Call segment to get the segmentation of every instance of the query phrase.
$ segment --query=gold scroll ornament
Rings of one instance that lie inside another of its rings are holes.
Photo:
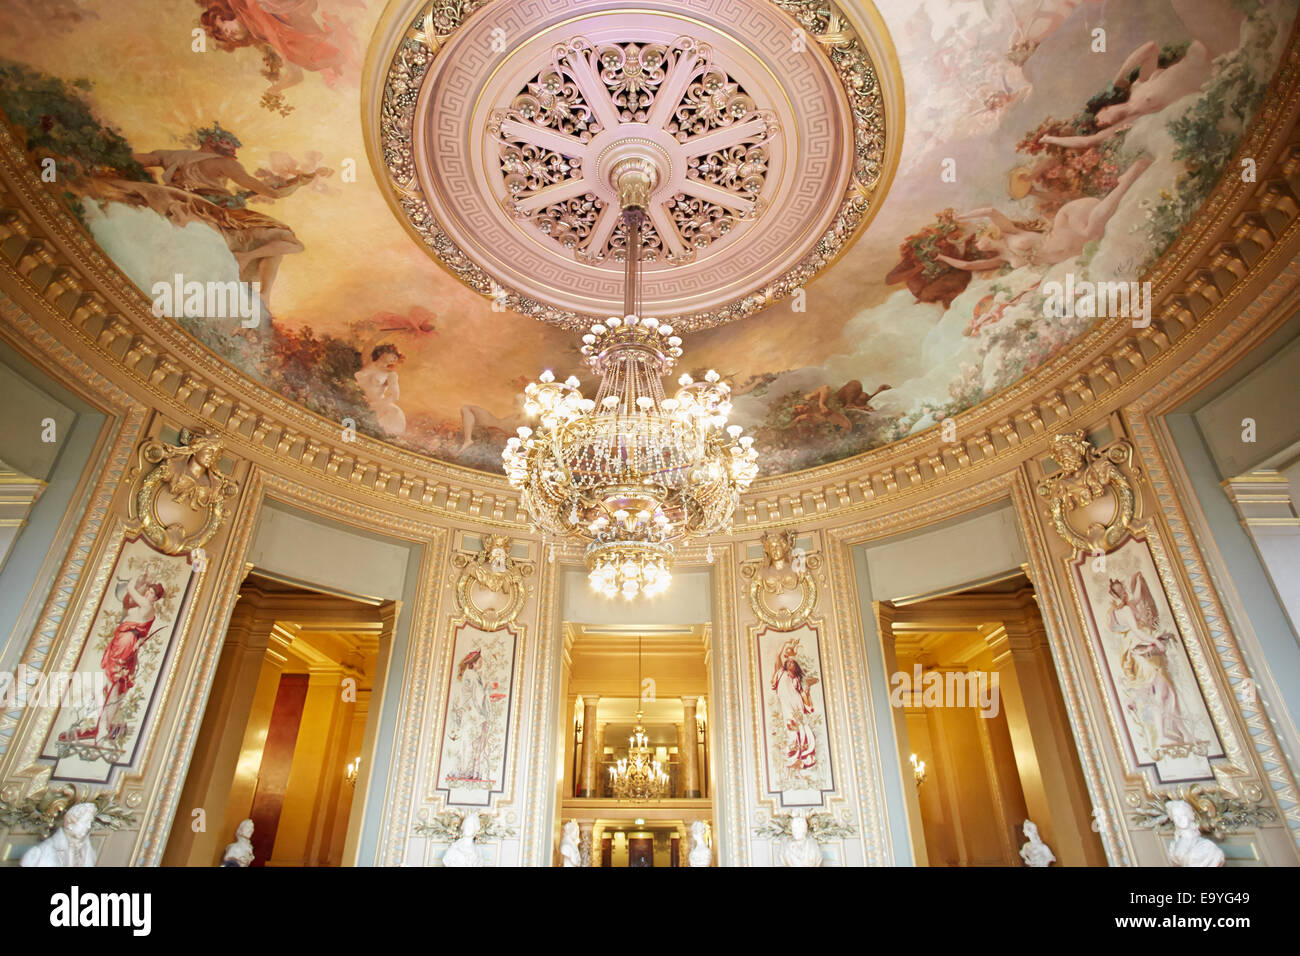
[[[1138,509],[1133,479],[1139,471],[1132,463],[1132,446],[1125,440],[1115,441],[1102,453],[1088,442],[1081,429],[1072,433],[1055,435],[1052,442],[1050,456],[1061,468],[1061,473],[1045,478],[1037,487],[1038,494],[1049,500],[1049,514],[1054,527],[1064,540],[1078,550],[1094,553],[1105,551],[1117,545],[1128,531],[1135,530],[1133,523]],[[1113,516],[1106,522],[1093,521],[1081,532],[1071,521],[1072,514],[1100,499],[1104,495],[1110,495],[1114,503]]]
[[[795,547],[793,531],[786,530],[764,534],[762,539],[763,559],[742,564],[741,575],[751,581],[747,595],[751,609],[759,619],[773,629],[784,631],[792,630],[802,625],[811,614],[816,604],[818,593],[813,573],[822,565],[819,555],[805,555],[801,549]],[[771,607],[770,598],[796,590],[800,592],[799,603],[793,607]]]
[[[220,435],[212,430],[195,433],[183,429],[178,446],[150,438],[138,451],[137,485],[130,504],[130,517],[141,522],[144,535],[155,548],[168,554],[183,554],[202,547],[217,533],[225,517],[226,501],[238,493],[238,484],[218,468],[223,446]],[[155,465],[150,471],[144,472],[146,461]]]
[[[484,537],[481,550],[473,555],[458,554],[453,557],[453,564],[460,572],[456,579],[455,590],[457,605],[466,618],[482,630],[495,631],[513,622],[523,608],[527,593],[524,578],[532,573],[532,567],[515,561],[510,555],[511,537],[503,535],[489,535]],[[476,588],[508,596],[507,604],[501,608],[484,608],[475,601],[474,592]]]

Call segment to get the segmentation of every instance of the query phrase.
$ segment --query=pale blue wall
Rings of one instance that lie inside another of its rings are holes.
[[[876,734],[875,746],[880,757],[883,791],[895,866],[914,866],[901,769],[897,761],[898,746],[895,734],[894,717],[890,703],[890,690],[880,634],[872,605],[872,593],[867,546],[852,548],[853,569],[858,594],[870,697]]]
[[[1166,420],[1212,535],[1271,670],[1282,689],[1287,708],[1293,716],[1300,715],[1300,643],[1287,618],[1235,509],[1220,483],[1223,479],[1216,470],[1193,416],[1171,413]]]
[[[854,546],[852,556],[867,662],[869,693],[876,731],[876,745],[881,763],[882,782],[895,865],[906,866],[914,864],[903,786],[914,786],[910,768],[905,772],[898,759],[899,750],[884,651],[872,604],[876,601],[902,600],[977,585],[1004,574],[1017,572],[1025,559],[1015,513],[1008,501],[1002,501],[934,525]]]
[[[1254,649],[1247,635],[1242,635],[1247,656],[1254,655],[1252,670],[1264,669],[1271,676],[1281,699],[1270,702],[1284,738],[1295,742],[1300,735],[1300,642],[1237,512],[1221,483],[1232,475],[1223,474],[1218,461],[1247,470],[1264,465],[1267,454],[1300,441],[1300,364],[1296,360],[1300,331],[1300,318],[1293,318],[1235,367],[1165,419],[1202,513],[1254,635]],[[1262,437],[1257,448],[1241,441],[1241,416],[1255,417]],[[1287,361],[1286,375],[1279,372],[1278,359]],[[1293,500],[1300,490],[1292,487]],[[1231,413],[1217,414],[1226,407]]]
[[[77,486],[89,466],[97,470],[104,461],[90,462],[94,447],[107,423],[107,417],[37,370],[6,346],[0,343],[0,399],[3,403],[3,425],[0,429],[0,459],[49,483],[33,508],[0,573],[0,670],[13,671],[19,660],[84,510],[90,493],[89,485],[77,496]],[[57,442],[51,447],[40,441],[41,420],[47,417],[55,418]]]

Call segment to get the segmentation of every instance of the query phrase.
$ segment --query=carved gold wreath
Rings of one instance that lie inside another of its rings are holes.
[[[501,629],[514,621],[522,609],[527,598],[527,588],[524,578],[532,573],[532,566],[514,561],[509,554],[511,539],[507,536],[493,535],[485,538],[480,551],[472,555],[458,554],[453,557],[453,565],[460,570],[455,587],[457,605],[466,618],[482,630],[493,631]],[[509,599],[505,607],[497,609],[481,607],[473,598],[476,586],[495,593],[507,594]]]

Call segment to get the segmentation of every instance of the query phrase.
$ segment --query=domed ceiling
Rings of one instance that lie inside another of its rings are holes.
[[[880,0],[700,0],[696,3],[518,0],[375,0],[0,0],[0,106],[37,173],[148,299],[188,282],[260,282],[260,321],[177,307],[166,313],[220,357],[279,394],[380,439],[448,462],[499,473],[503,441],[524,419],[517,395],[538,370],[583,374],[574,328],[619,308],[622,236],[615,220],[607,168],[633,145],[658,171],[645,264],[647,310],[685,330],[686,371],[715,367],[733,382],[736,420],[755,436],[768,475],[843,459],[932,426],[1016,382],[1098,321],[1046,307],[1051,282],[1136,281],[1194,216],[1221,176],[1238,174],[1234,152],[1289,44],[1298,0]]]

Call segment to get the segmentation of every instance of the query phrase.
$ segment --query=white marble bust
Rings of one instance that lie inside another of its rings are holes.
[[[1178,867],[1220,867],[1224,865],[1225,853],[1209,839],[1201,835],[1194,810],[1185,800],[1172,800],[1166,802],[1165,809],[1175,829],[1175,836],[1170,851],[1171,862]]]
[[[252,819],[245,819],[238,826],[235,834],[236,840],[228,845],[223,853],[222,866],[228,866],[249,867],[254,858],[254,854],[251,842],[251,837],[254,831],[254,825]]]
[[[484,867],[483,857],[474,843],[474,838],[480,827],[479,817],[477,813],[471,812],[466,814],[461,824],[461,836],[447,849],[442,858],[442,864],[447,867]]]
[[[581,867],[581,852],[578,844],[579,836],[579,828],[576,820],[569,820],[564,824],[562,837],[559,850],[562,860],[562,867]]]
[[[21,860],[21,867],[95,867],[97,859],[96,854],[90,843],[89,836],[97,810],[93,803],[84,802],[73,805],[65,812],[58,828],[51,836],[25,852]]]
[[[1027,867],[1047,867],[1057,860],[1053,852],[1041,839],[1036,825],[1030,820],[1025,820],[1023,824],[1023,832],[1028,841],[1021,847],[1019,854]]]
[[[691,846],[688,857],[689,867],[709,867],[712,863],[712,857],[711,850],[705,839],[706,829],[704,822],[697,820],[691,823],[690,828]]]
[[[791,818],[791,835],[785,842],[779,852],[779,864],[785,867],[819,867],[823,864],[820,846],[816,838],[809,834],[807,820],[803,813],[794,813]]]

